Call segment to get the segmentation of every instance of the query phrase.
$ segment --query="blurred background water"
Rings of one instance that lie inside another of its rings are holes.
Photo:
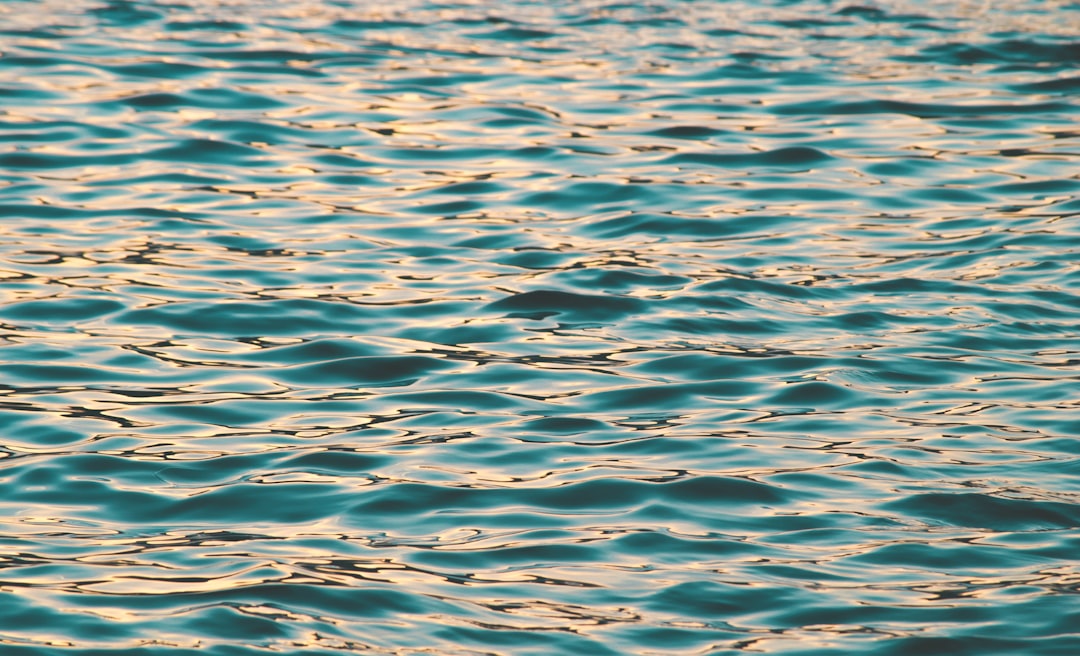
[[[736,654],[1080,654],[1080,328],[1080,4],[1050,1],[527,1],[5,0],[0,16],[0,654]]]

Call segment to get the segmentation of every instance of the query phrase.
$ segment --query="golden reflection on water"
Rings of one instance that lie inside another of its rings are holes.
[[[10,4],[0,6],[5,25],[0,196],[8,219],[0,228],[0,478],[5,486],[0,644],[224,649],[471,653],[802,650],[921,651],[918,636],[984,652],[1023,653],[1009,635],[1060,647],[1072,639],[1057,601],[1076,590],[1073,388],[1076,242],[1070,56],[1070,14],[1063,3],[1000,6],[888,1],[874,7],[727,3],[448,5],[414,1],[378,8],[320,2],[280,5],[240,2]]]

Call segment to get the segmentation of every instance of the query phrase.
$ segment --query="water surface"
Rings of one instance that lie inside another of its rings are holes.
[[[0,3],[0,653],[6,654],[657,654],[1080,654],[1080,347],[1079,6],[1051,0],[1001,3],[776,1],[339,2],[43,0]]]

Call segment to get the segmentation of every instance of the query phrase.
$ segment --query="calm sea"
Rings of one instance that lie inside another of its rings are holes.
[[[137,0],[0,1],[0,656],[638,655],[697,654],[1076,656],[1080,648],[1080,4],[1056,0],[696,0]]]

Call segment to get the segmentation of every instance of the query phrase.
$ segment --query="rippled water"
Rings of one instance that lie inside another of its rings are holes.
[[[1080,5],[1058,2],[778,1],[730,2],[238,0],[36,1],[0,5],[0,654],[640,654],[768,652],[795,654],[1080,654],[1080,120]]]

